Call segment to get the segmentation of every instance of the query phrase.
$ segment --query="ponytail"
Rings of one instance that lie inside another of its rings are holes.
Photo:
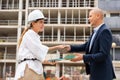
[[[18,47],[19,47],[22,41],[24,35],[30,28],[31,30],[31,26],[29,27],[24,29],[21,35],[18,43]]]

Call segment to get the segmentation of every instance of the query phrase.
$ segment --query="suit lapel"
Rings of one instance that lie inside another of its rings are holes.
[[[97,32],[93,40],[93,41],[90,51],[92,50],[93,46],[94,45],[96,40],[100,35],[100,34],[102,31],[105,25],[104,23],[102,26],[101,24],[101,26]],[[89,41],[89,45],[90,47],[90,43]],[[89,50],[89,49],[88,48],[88,50]]]

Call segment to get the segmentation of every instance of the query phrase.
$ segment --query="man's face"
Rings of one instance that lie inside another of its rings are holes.
[[[97,16],[94,11],[90,11],[88,20],[89,20],[90,23],[92,27],[96,27],[98,17],[97,19]]]
[[[38,20],[36,23],[35,21],[33,25],[35,30],[38,34],[38,32],[43,32],[44,28],[44,20]]]

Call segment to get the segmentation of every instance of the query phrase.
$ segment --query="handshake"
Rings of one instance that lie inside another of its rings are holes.
[[[63,53],[67,52],[71,50],[70,45],[60,45],[56,46],[58,51],[61,53]]]
[[[73,54],[72,52],[71,54],[64,57],[63,59],[74,61],[78,61],[83,60],[83,54],[79,53],[75,53]],[[69,51],[71,51],[71,46],[69,45],[56,45],[58,46],[54,46],[54,50],[57,50],[61,53],[65,53]],[[58,59],[54,61],[57,61],[58,60],[58,61],[62,59]],[[53,51],[53,48],[52,49]]]

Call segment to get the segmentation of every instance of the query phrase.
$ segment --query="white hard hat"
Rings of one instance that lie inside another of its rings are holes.
[[[33,10],[33,11],[29,13],[28,18],[28,22],[30,22],[34,21],[38,19],[46,19],[43,14],[40,10]]]

